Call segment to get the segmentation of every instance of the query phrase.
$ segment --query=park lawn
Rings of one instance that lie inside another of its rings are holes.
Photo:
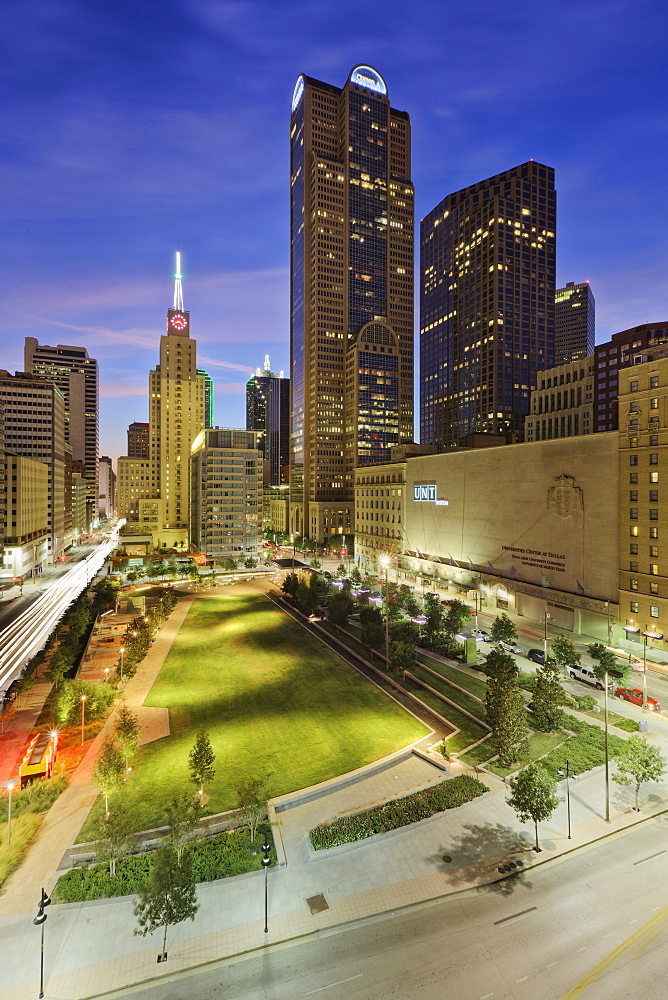
[[[480,721],[486,721],[486,710],[484,705],[458,690],[448,683],[447,679],[441,676],[435,677],[426,670],[421,669],[421,664],[417,662],[415,667],[411,672],[420,680],[428,684],[438,692],[455,703],[460,708],[468,712]]]
[[[533,761],[540,759],[571,738],[564,732],[546,733],[536,731],[529,737],[527,754],[522,756],[508,768],[503,767],[498,761],[486,765],[486,768],[501,777],[505,777],[514,773]],[[496,752],[493,739],[488,744],[488,758]],[[467,755],[463,755],[463,759],[470,763]]]
[[[418,660],[442,675],[446,679],[463,688],[475,696],[484,700],[487,689],[486,683],[482,680],[471,675],[466,672],[435,658],[427,653],[418,653]]]
[[[133,773],[122,794],[125,809],[132,811],[135,829],[148,829],[165,824],[165,804],[177,792],[194,789],[188,774],[188,755],[200,728],[208,733],[216,756],[214,781],[204,790],[210,795],[206,813],[216,813],[236,806],[235,785],[249,776],[267,777],[270,796],[281,795],[353,770],[414,742],[430,731],[263,595],[211,595],[194,603],[146,700],[146,705],[169,708],[170,736],[140,748],[133,762]],[[99,797],[77,840],[94,840],[104,806]]]

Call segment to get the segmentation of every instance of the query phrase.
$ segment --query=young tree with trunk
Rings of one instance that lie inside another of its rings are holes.
[[[561,685],[559,672],[554,661],[548,658],[547,662],[536,670],[532,704],[534,724],[539,729],[545,732],[553,732],[559,728],[562,716],[562,706],[565,702],[564,690]]]
[[[666,760],[657,747],[650,745],[645,737],[636,734],[630,736],[625,742],[623,747],[615,756],[617,770],[612,779],[621,785],[635,785],[635,809],[639,812],[639,789],[641,784],[652,781],[656,782],[660,780],[666,767]]]
[[[550,817],[561,800],[556,793],[557,781],[539,762],[534,762],[526,767],[517,775],[509,780],[512,795],[506,800],[516,813],[521,822],[526,822],[530,819],[534,821],[535,827],[535,850],[539,852],[538,831],[538,823],[545,821]]]
[[[189,764],[191,780],[199,787],[199,793],[202,797],[204,790],[204,784],[212,781],[215,775],[215,770],[213,766],[215,759],[215,755],[212,749],[210,739],[206,732],[200,731],[197,735],[195,743],[189,754]]]
[[[116,865],[118,860],[129,851],[132,843],[132,822],[129,812],[123,808],[122,802],[114,811],[105,816],[100,825],[100,837],[97,844],[96,861],[107,861],[109,868],[109,873],[112,877],[116,875]]]
[[[258,777],[254,778],[248,778],[238,783],[235,787],[238,803],[236,813],[249,827],[251,840],[255,839],[258,826],[267,813],[267,802],[269,797],[265,779]]]
[[[107,738],[103,745],[98,759],[95,764],[92,777],[93,783],[104,796],[105,800],[105,815],[109,817],[109,796],[118,791],[121,786],[125,770],[123,755],[119,747],[113,739]]]
[[[186,853],[179,864],[176,852],[170,845],[156,850],[152,871],[148,882],[138,889],[139,898],[133,910],[139,925],[134,931],[135,935],[145,936],[162,927],[163,931],[162,956],[166,958],[166,941],[168,928],[187,919],[194,920],[198,910],[196,889],[190,861]]]
[[[498,707],[498,715],[492,728],[500,761],[506,767],[521,759],[528,752],[528,733],[526,708],[522,691],[516,683],[511,683],[503,692]]]
[[[485,697],[487,723],[494,729],[500,713],[500,708],[508,688],[516,682],[519,672],[516,660],[510,655],[499,649],[494,649],[485,657],[485,671],[487,675],[487,689]]]
[[[141,727],[138,721],[138,716],[131,711],[125,702],[121,702],[116,718],[114,730],[116,740],[125,759],[125,767],[127,772],[130,758],[135,754],[141,737]]]
[[[455,599],[448,601],[448,608],[443,625],[444,629],[448,634],[453,635],[461,631],[464,625],[470,625],[471,619],[471,608],[465,602]]]
[[[565,636],[558,635],[551,641],[551,655],[557,664],[565,668],[569,666],[579,664],[581,659],[581,655],[577,651],[573,642]]]
[[[615,681],[622,685],[626,682],[626,677],[629,667],[628,661],[619,661],[614,653],[607,649],[605,645],[601,643],[592,643],[587,648],[592,658],[595,662],[592,668],[594,673],[599,680],[604,681],[606,674],[613,670],[623,675],[620,677],[615,677]]]
[[[390,654],[390,668],[402,670],[405,681],[405,673],[414,669],[416,663],[415,642],[407,642],[403,640],[395,640],[390,643],[389,656]]]
[[[371,656],[384,641],[385,627],[382,614],[379,608],[366,605],[360,611],[359,618],[362,626],[360,638],[362,642],[367,648]]]
[[[496,617],[490,631],[493,642],[497,643],[501,641],[511,643],[517,641],[517,631],[514,624],[507,614],[503,613]]]
[[[193,839],[193,834],[199,824],[201,815],[198,798],[187,791],[174,797],[166,808],[167,820],[170,830],[168,836],[169,842],[177,854],[177,860],[180,866],[186,844]]]
[[[341,627],[346,625],[353,610],[353,602],[350,596],[345,592],[337,592],[330,598],[328,606],[328,622],[332,625]]]

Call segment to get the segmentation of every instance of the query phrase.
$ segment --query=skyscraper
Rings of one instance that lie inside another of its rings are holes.
[[[277,376],[270,370],[269,355],[265,355],[264,370],[258,369],[248,382],[246,388],[246,429],[258,431],[258,448],[269,465],[265,482],[275,486],[287,482],[289,461],[290,391],[290,380],[283,377],[283,371]]]
[[[411,440],[413,431],[413,187],[410,178],[410,123],[408,115],[391,107],[384,79],[370,66],[355,66],[342,89],[301,75],[293,92],[291,124],[291,413],[290,511],[291,531],[319,540],[333,534],[352,531],[354,512],[354,467],[389,458],[391,445]]]
[[[210,375],[203,369],[198,368],[196,373],[204,379],[205,395],[205,428],[212,428],[214,425],[214,384]]]
[[[566,286],[555,291],[554,362],[555,366],[579,361],[594,354],[595,336],[595,301],[588,281],[577,285],[569,281]]]
[[[553,169],[532,160],[446,197],[421,223],[421,442],[441,446],[457,445],[465,435],[478,432],[522,438],[524,421],[537,372],[553,366],[556,205]]]
[[[26,372],[44,377],[56,384],[65,403],[65,438],[72,450],[72,459],[84,462],[86,479],[89,484],[89,498],[97,510],[97,471],[99,428],[99,397],[97,361],[89,357],[86,347],[59,345],[55,346],[39,345],[35,337],[25,337],[24,362]]]
[[[128,426],[127,439],[127,457],[132,458],[149,458],[149,428],[150,426],[148,422],[133,422]]]

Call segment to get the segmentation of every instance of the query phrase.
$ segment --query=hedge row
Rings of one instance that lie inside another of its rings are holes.
[[[148,881],[154,862],[154,851],[137,856],[124,856],[117,861],[115,877],[110,876],[107,863],[98,863],[86,868],[70,870],[60,877],[55,889],[55,901],[61,903],[82,901],[135,894]],[[189,846],[195,882],[208,882],[261,869],[262,852],[261,847],[266,830],[272,847],[271,856],[273,865],[277,864],[271,833],[265,825],[258,832],[255,839],[251,842],[249,829],[245,829],[219,834],[202,842],[194,842]]]
[[[467,775],[462,775],[450,780],[446,780],[430,788],[318,827],[310,832],[311,843],[317,851],[347,843],[359,841],[375,834],[390,831],[427,818],[439,812],[459,806],[485,793],[488,789],[483,783]]]
[[[557,771],[564,768],[567,759],[571,768],[580,774],[605,763],[605,733],[603,729],[565,713],[563,719],[563,726],[576,734],[542,758],[541,762],[555,777],[559,777]],[[611,759],[624,747],[624,739],[609,733],[609,755]]]

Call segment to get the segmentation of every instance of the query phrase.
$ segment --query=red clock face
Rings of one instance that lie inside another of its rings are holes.
[[[186,328],[187,324],[186,318],[179,313],[171,318],[171,324],[175,329],[182,330]]]

